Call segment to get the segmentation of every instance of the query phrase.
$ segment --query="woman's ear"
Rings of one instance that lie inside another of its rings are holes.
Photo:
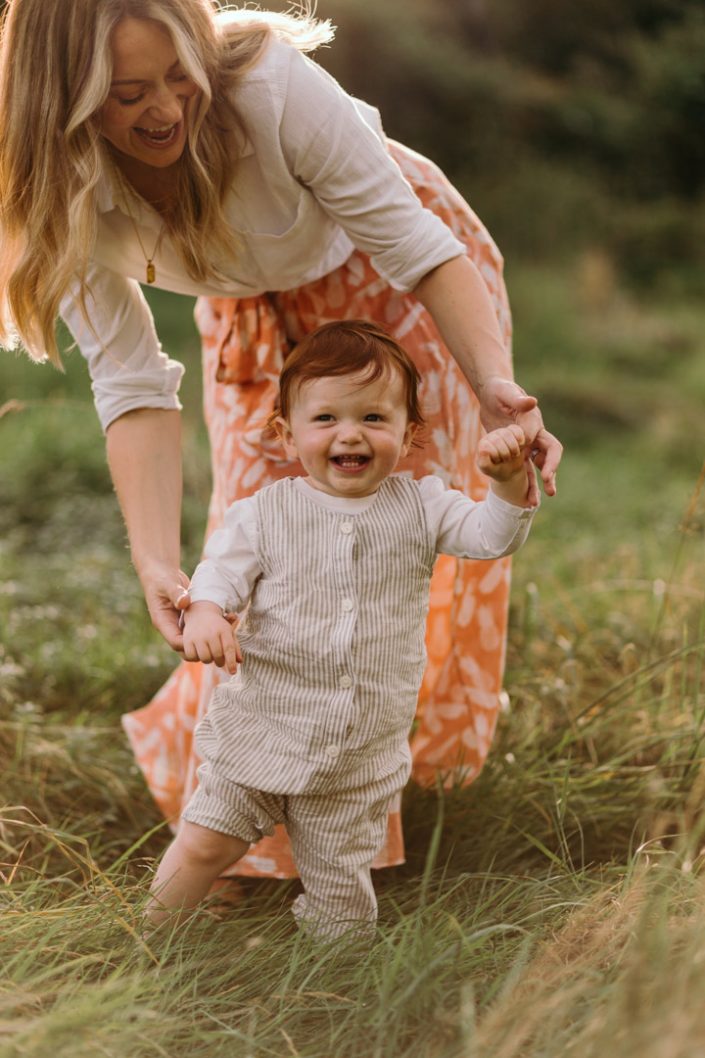
[[[288,421],[280,416],[275,419],[273,424],[287,455],[291,459],[298,459],[298,453]]]

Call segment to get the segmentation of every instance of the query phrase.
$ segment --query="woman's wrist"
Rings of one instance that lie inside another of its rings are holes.
[[[462,256],[452,259],[437,267],[421,280],[414,293],[430,313],[448,348],[481,404],[485,401],[485,393],[501,383],[510,383],[513,378],[511,357],[504,341],[493,303],[484,280],[477,267],[469,258]]]
[[[178,558],[165,558],[156,556],[153,552],[132,548],[131,553],[132,564],[140,580],[152,579],[171,571],[178,571],[180,567]]]

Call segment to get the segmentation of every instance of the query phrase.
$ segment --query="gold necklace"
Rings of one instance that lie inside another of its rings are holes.
[[[165,224],[162,222],[152,253],[148,255],[143,243],[138,227],[128,203],[127,195],[123,189],[122,199],[136,236],[141,250],[146,262],[146,283],[150,285],[156,282],[156,271],[154,260],[158,251],[165,233]]]

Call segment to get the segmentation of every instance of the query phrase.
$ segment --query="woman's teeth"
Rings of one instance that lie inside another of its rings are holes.
[[[153,129],[148,129],[137,127],[135,129],[142,139],[154,145],[163,146],[170,144],[176,138],[178,131],[179,123],[177,123]]]

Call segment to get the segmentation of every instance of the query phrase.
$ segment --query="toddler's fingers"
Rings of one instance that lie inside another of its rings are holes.
[[[515,442],[521,447],[526,443],[526,439],[523,429],[517,424],[511,424],[504,429],[507,435],[510,435]]]
[[[498,465],[509,460],[518,454],[520,450],[519,446],[512,436],[506,436],[500,435],[488,440],[490,444],[490,458],[493,464]],[[516,450],[512,451],[511,444],[516,445]]]
[[[194,642],[188,645],[191,649],[185,649],[184,654],[185,659],[189,661],[199,661],[205,664],[210,664],[214,659],[209,644],[205,642]]]

